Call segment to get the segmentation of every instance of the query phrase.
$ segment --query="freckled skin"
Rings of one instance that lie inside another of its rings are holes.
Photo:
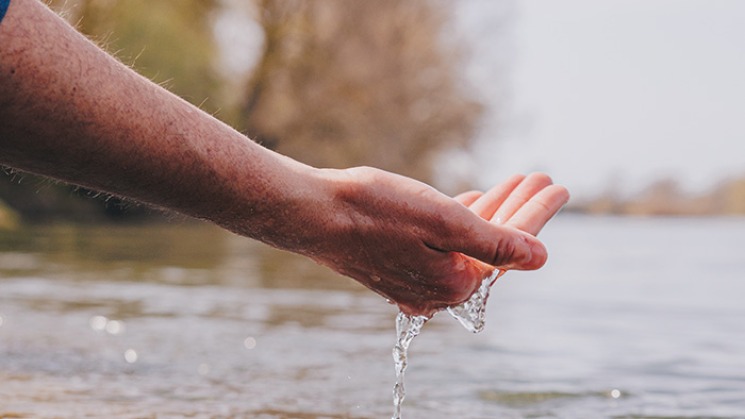
[[[534,236],[568,199],[566,190],[551,183],[544,174],[532,188],[511,188],[521,193],[512,199],[493,192],[473,192],[466,198],[452,199],[417,181],[371,168],[336,170],[313,168],[263,148],[225,124],[135,73],[95,46],[37,0],[12,0],[7,15],[0,25],[0,164],[24,171],[33,172],[214,222],[229,230],[285,250],[300,253],[353,278],[395,302],[408,314],[424,314],[466,300],[495,265],[504,269],[537,269],[546,262],[546,250]],[[490,218],[501,204],[508,205],[502,215],[516,222],[499,225]]]

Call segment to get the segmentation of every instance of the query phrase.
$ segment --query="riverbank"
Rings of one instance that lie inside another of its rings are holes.
[[[613,215],[646,216],[722,216],[745,215],[745,178],[734,178],[723,181],[704,191],[692,192],[684,190],[675,179],[661,179],[651,184],[639,193],[629,195],[625,195],[611,188],[605,192],[594,197],[572,199],[566,211],[596,215],[600,214]]]

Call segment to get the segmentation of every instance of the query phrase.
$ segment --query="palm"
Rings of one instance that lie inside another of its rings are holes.
[[[559,210],[567,201],[569,197],[567,190],[562,186],[553,184],[552,180],[545,174],[535,173],[527,176],[516,175],[486,192],[474,191],[464,193],[453,198],[470,208],[474,213],[491,222],[518,229],[533,235],[537,235],[543,227]]]
[[[569,199],[568,191],[563,186],[554,185],[550,177],[541,173],[535,173],[528,176],[516,175],[493,187],[485,193],[480,191],[472,191],[457,195],[454,199],[466,206],[472,211],[484,219],[494,223],[521,230],[532,235],[537,235],[545,225],[561,208]],[[491,274],[494,268],[480,261],[471,258],[467,258],[470,271],[480,277],[485,278]]]
[[[344,228],[332,228],[325,224],[322,229],[304,229],[299,232],[323,231],[319,239],[313,236],[306,240],[301,236],[299,242],[315,243],[306,254],[319,262],[355,279],[398,305],[405,314],[432,315],[436,311],[465,301],[477,290],[483,279],[491,274],[495,268],[529,270],[539,268],[545,261],[545,248],[534,236],[569,198],[563,187],[553,185],[547,175],[516,176],[484,193],[470,192],[451,199],[424,185],[406,178],[368,168],[359,168],[343,172],[349,187],[334,202],[340,206],[321,212],[342,219]]]

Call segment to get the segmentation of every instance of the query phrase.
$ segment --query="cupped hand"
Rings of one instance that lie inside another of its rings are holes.
[[[526,270],[539,269],[546,261],[545,247],[533,236],[567,200],[564,188],[544,185],[551,180],[546,176],[532,175],[524,179],[515,177],[485,193],[473,192],[452,199],[428,186],[404,177],[370,168],[347,169],[336,181],[332,210],[327,214],[331,219],[324,231],[323,238],[313,246],[305,246],[307,255],[341,273],[351,277],[398,305],[407,314],[431,316],[437,311],[466,300],[495,268]],[[507,220],[503,224],[495,220]]]
[[[453,198],[464,205],[484,219],[494,223],[517,229],[535,236],[540,232],[545,225],[569,200],[569,194],[565,187],[558,185],[554,185],[550,177],[542,173],[533,173],[527,176],[521,175],[514,175],[502,183],[493,187],[485,193],[478,191],[471,191],[459,195]]]

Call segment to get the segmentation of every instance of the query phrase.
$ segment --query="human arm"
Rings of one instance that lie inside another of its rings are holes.
[[[229,230],[311,258],[353,278],[399,304],[408,313],[426,313],[464,300],[476,289],[485,271],[494,266],[515,269],[537,269],[546,261],[545,247],[531,235],[485,221],[462,205],[427,186],[407,178],[369,168],[342,170],[315,169],[263,148],[216,119],[135,73],[96,47],[36,0],[13,0],[0,30],[0,164],[118,195],[216,223]]]

